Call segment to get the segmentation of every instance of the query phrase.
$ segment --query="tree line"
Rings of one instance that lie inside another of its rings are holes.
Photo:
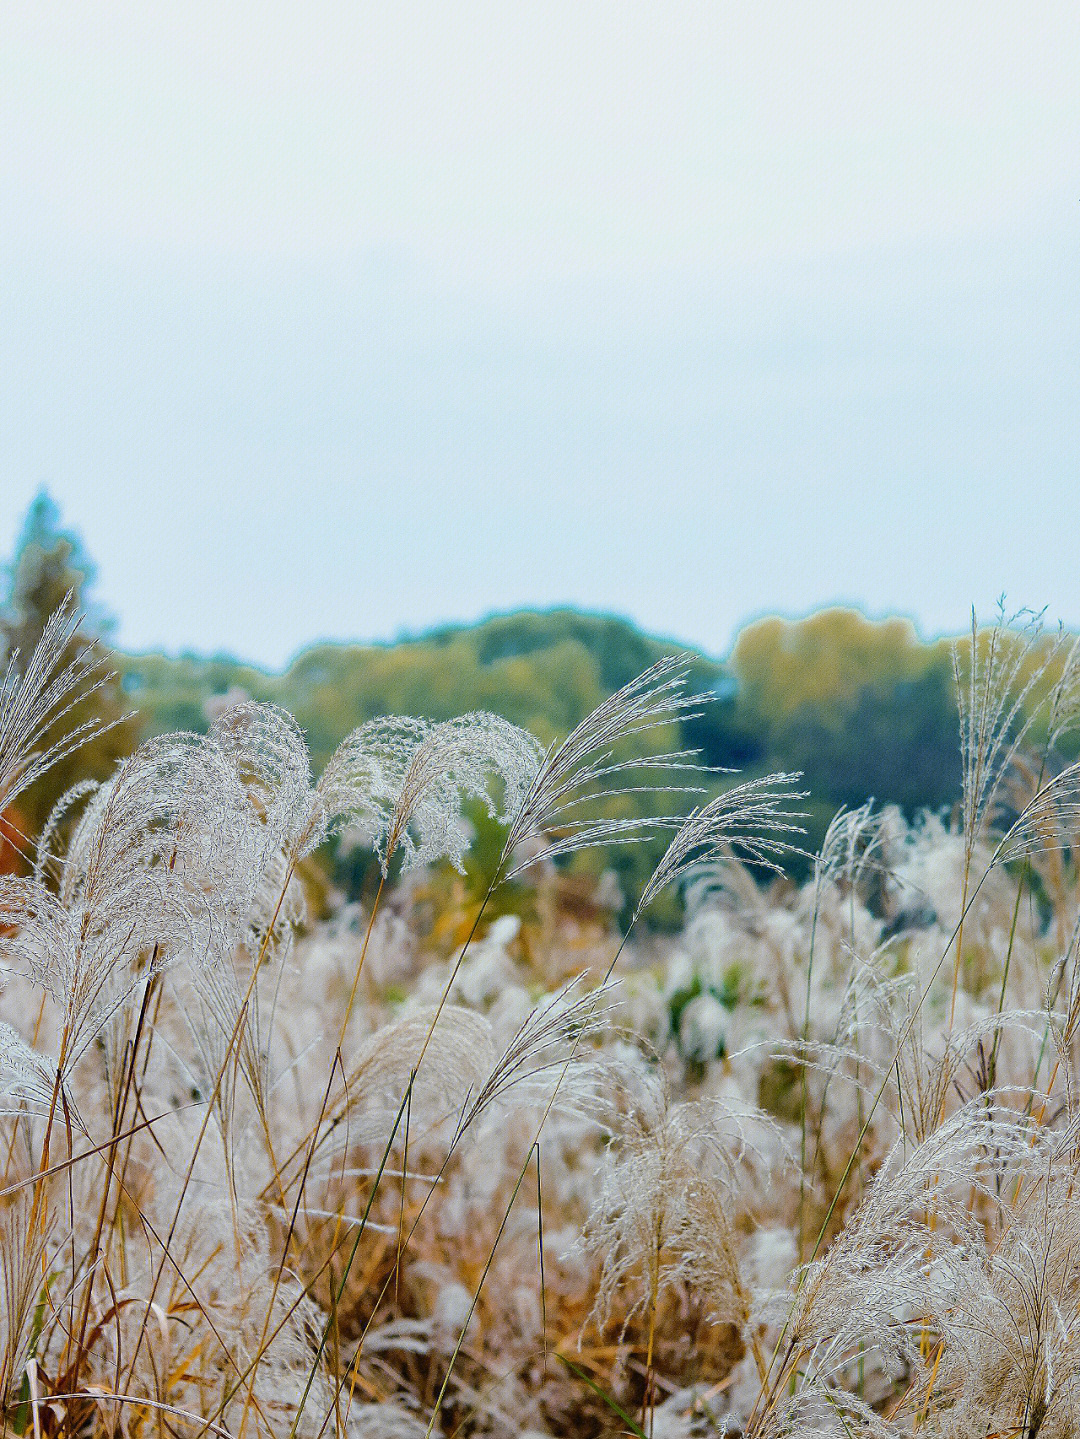
[[[390,644],[321,643],[304,651],[280,674],[223,655],[128,654],[111,647],[112,625],[94,598],[94,568],[76,532],[64,527],[58,508],[44,491],[32,503],[6,572],[0,618],[0,649],[28,657],[49,613],[72,591],[86,613],[81,639],[104,646],[117,676],[86,702],[105,711],[116,726],[74,760],[79,776],[61,767],[4,822],[7,845],[38,830],[53,802],[76,777],[103,773],[143,735],[179,729],[203,731],[217,708],[243,696],[282,704],[306,727],[315,764],[322,764],[344,733],[379,713],[411,713],[442,719],[472,708],[489,708],[548,741],[564,735],[598,702],[674,647],[620,618],[565,609],[494,616],[471,625],[445,626]],[[713,700],[683,723],[675,742],[698,749],[707,764],[752,773],[778,768],[802,770],[811,794],[811,842],[840,804],[859,804],[869,794],[908,813],[946,809],[958,800],[960,775],[951,647],[947,640],[924,641],[906,618],[872,620],[851,609],[826,609],[802,619],[767,618],[744,628],[726,661],[699,655],[693,679]]]

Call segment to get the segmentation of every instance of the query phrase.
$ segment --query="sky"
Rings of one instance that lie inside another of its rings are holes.
[[[511,608],[568,603],[627,615],[647,629],[724,654],[741,624],[763,613],[800,614],[832,602],[912,616],[925,633],[956,632],[1002,594],[1080,626],[1080,7],[1071,3],[731,3],[427,0],[423,3],[1,2],[0,18],[0,556],[10,549],[32,493],[45,484],[99,566],[98,596],[117,616],[124,647],[227,651],[275,667],[315,639],[378,639]]]

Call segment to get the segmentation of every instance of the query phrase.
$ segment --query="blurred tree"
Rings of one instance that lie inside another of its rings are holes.
[[[911,817],[922,808],[940,809],[954,803],[960,787],[957,711],[948,646],[923,643],[908,620],[871,621],[851,610],[827,610],[795,622],[772,618],[748,627],[738,638],[732,660],[739,687],[736,709],[744,729],[761,737],[766,768],[801,769],[812,797],[811,845],[819,841],[829,817],[839,804],[856,805],[872,796],[880,803],[898,803]]]
[[[62,528],[59,509],[44,489],[31,502],[10,564],[4,567],[5,597],[0,609],[0,650],[5,665],[13,654],[17,670],[28,662],[50,616],[70,594],[85,616],[79,630],[72,638],[63,662],[109,634],[113,624],[104,610],[89,597],[96,569],[85,553],[78,533]],[[63,722],[72,729],[94,716],[113,726],[50,771],[43,779],[20,797],[18,815],[7,815],[6,839],[25,853],[27,838],[37,834],[56,800],[79,778],[105,778],[118,758],[130,751],[137,739],[137,722],[126,714],[128,708],[119,680],[114,676],[74,706]],[[102,651],[106,670],[110,668],[108,651]]]
[[[678,731],[639,738],[631,749],[692,747],[705,764],[759,774],[774,769],[803,769],[811,794],[808,844],[815,845],[839,803],[858,804],[871,795],[880,803],[897,802],[909,813],[951,805],[960,791],[956,707],[947,641],[924,642],[906,618],[872,621],[855,611],[833,608],[799,621],[767,619],[743,629],[728,665],[695,655],[690,688],[714,697],[699,713],[685,716]],[[301,653],[280,675],[263,672],[224,656],[116,656],[127,693],[151,731],[206,728],[213,706],[238,693],[284,705],[306,730],[316,773],[348,730],[381,713],[417,714],[440,720],[476,708],[489,709],[533,731],[544,743],[563,737],[601,700],[677,645],[646,635],[617,617],[557,609],[492,616],[474,625],[445,626],[389,644],[318,644]],[[613,868],[626,894],[634,895],[657,857],[654,849],[623,846],[606,855],[579,856],[578,865]],[[337,881],[352,895],[362,890],[370,871],[354,857],[343,856]],[[611,801],[619,817],[648,812],[664,801],[635,794]]]
[[[890,684],[921,677],[939,655],[939,649],[921,641],[911,621],[901,618],[872,621],[852,609],[827,609],[795,622],[772,616],[748,626],[739,634],[731,659],[742,697],[760,715],[781,722],[808,705],[826,710],[853,705],[866,685]]]

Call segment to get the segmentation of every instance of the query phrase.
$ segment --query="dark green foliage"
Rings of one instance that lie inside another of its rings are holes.
[[[910,814],[924,807],[939,808],[952,802],[959,792],[960,772],[956,737],[958,724],[951,674],[943,664],[936,664],[920,678],[863,686],[851,706],[838,707],[831,715],[809,705],[796,713],[773,738],[771,761],[781,747],[787,764],[803,770],[807,785],[816,796],[826,795],[837,804],[857,806],[867,794],[899,804]]]
[[[739,687],[733,717],[733,732],[756,736],[759,747],[751,763],[757,767],[801,770],[810,793],[809,849],[816,848],[834,811],[843,803],[854,808],[872,795],[878,804],[897,803],[910,818],[923,808],[937,810],[954,804],[960,793],[958,718],[949,646],[921,642],[911,624],[904,620],[870,621],[851,611],[823,611],[802,621],[764,620],[741,633],[732,660]]]
[[[824,708],[807,704],[788,720],[774,727],[765,763],[772,767],[782,754],[784,763],[803,772],[817,810],[810,824],[812,847],[816,847],[833,812],[841,804],[854,808],[867,796],[901,806],[909,818],[925,807],[936,810],[953,805],[960,793],[960,769],[957,736],[958,723],[951,670],[940,660],[918,678],[864,685],[850,705]]]

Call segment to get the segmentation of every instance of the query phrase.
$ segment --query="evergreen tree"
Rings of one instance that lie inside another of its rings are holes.
[[[50,617],[70,595],[83,614],[83,622],[72,638],[62,664],[93,643],[99,647],[106,670],[111,666],[102,642],[113,626],[107,614],[89,596],[96,573],[77,533],[62,527],[59,509],[45,490],[40,491],[30,504],[11,564],[6,567],[6,597],[0,609],[0,658],[5,666],[12,655],[18,671],[28,662]],[[137,722],[129,716],[118,678],[112,677],[75,705],[63,722],[72,729],[93,718],[110,727],[53,769],[18,800],[18,814],[6,814],[3,825],[8,841],[25,850],[27,838],[38,834],[55,801],[79,778],[105,778],[118,758],[130,752],[136,740]]]

